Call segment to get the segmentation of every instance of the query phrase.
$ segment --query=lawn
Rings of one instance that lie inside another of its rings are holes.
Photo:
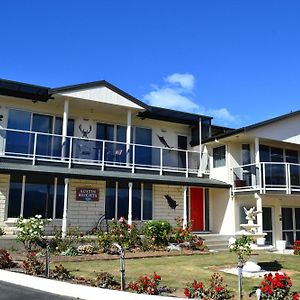
[[[207,281],[213,272],[217,271],[221,273],[230,289],[236,292],[237,288],[237,277],[226,273],[222,273],[219,269],[236,266],[236,258],[235,254],[227,252],[222,252],[218,253],[205,255],[181,256],[153,258],[131,259],[126,259],[126,281],[136,280],[141,275],[147,275],[156,272],[162,277],[162,284],[176,289],[175,295],[183,297],[183,290],[187,282],[191,282],[195,279],[203,281]],[[281,266],[281,271],[287,273],[292,279],[295,290],[300,291],[300,256],[285,255],[270,253],[262,253],[260,252],[253,255],[257,262],[262,263],[266,263],[270,267]],[[119,260],[98,260],[96,261],[68,262],[63,262],[63,265],[71,271],[73,275],[79,275],[91,278],[95,276],[95,272],[101,271],[105,271],[109,272],[119,279]],[[245,294],[248,294],[252,287],[260,283],[262,279],[244,278],[243,281]]]

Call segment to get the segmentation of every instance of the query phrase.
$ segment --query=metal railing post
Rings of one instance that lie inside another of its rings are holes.
[[[68,167],[71,168],[72,166],[72,159],[73,145],[73,137],[71,137],[70,140],[69,156],[69,160]]]
[[[189,165],[188,156],[188,152],[189,151],[185,150],[186,154],[185,152],[186,156],[186,177],[190,176],[189,175]]]
[[[132,173],[134,173],[135,169],[135,144],[133,144],[132,147],[133,147],[132,150]]]
[[[265,164],[264,162],[262,163],[263,171],[262,182],[263,188],[263,192],[265,195],[266,191],[266,182],[265,184],[266,172]]]
[[[286,181],[286,192],[287,194],[291,194],[291,184],[290,179],[291,181],[290,172],[290,168],[291,164],[285,164]]]
[[[33,152],[33,156],[32,165],[35,165],[36,155],[37,140],[37,134],[35,131],[34,137],[34,141]]]
[[[104,167],[105,157],[105,142],[103,139],[102,146],[102,165],[101,170],[104,171]]]

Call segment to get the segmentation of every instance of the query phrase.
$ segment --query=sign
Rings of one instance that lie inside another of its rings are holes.
[[[77,187],[76,190],[76,200],[79,201],[99,201],[99,189],[97,188],[81,188]]]

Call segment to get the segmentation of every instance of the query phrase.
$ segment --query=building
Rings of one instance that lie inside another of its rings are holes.
[[[223,217],[231,212],[226,210],[232,201],[230,195],[230,184],[226,181],[214,179],[209,173],[208,154],[202,151],[201,140],[230,130],[222,127],[212,126],[210,117],[149,106],[106,81],[100,81],[57,88],[51,88],[0,79],[0,225],[8,233],[15,233],[17,217],[28,218],[37,214],[53,219],[50,226],[62,226],[64,235],[68,226],[80,226],[82,231],[91,230],[102,215],[109,219],[124,216],[129,223],[155,219],[164,219],[174,223],[175,217],[182,217],[184,226],[191,220],[195,231],[221,233],[234,231],[231,224],[225,231]]]
[[[213,125],[211,117],[150,106],[105,81],[100,81],[57,88],[51,88],[0,79],[0,224],[7,233],[14,233],[17,217],[27,218],[37,214],[53,219],[51,226],[61,226],[64,234],[68,226],[80,226],[82,231],[90,231],[102,215],[107,219],[125,217],[129,223],[157,219],[167,220],[174,224],[176,217],[183,218],[183,226],[192,221],[194,231],[229,236],[240,230],[240,224],[246,222],[243,207],[249,208],[254,206],[263,213],[258,215],[259,230],[267,233],[267,244],[275,244],[276,240],[285,239],[291,246],[296,239],[300,239],[300,172],[299,155],[300,133],[299,129],[300,111],[295,112],[236,130]]]
[[[230,233],[230,224],[234,223],[234,231],[238,231],[241,223],[245,223],[245,218],[243,207],[249,208],[255,206],[257,210],[263,212],[256,217],[260,226],[259,231],[267,233],[266,242],[274,245],[276,240],[286,239],[288,247],[293,245],[294,241],[300,239],[300,171],[299,156],[300,132],[299,128],[300,120],[300,110],[223,134],[203,140],[211,157],[210,177],[219,180],[230,183],[232,187],[228,208],[228,214],[224,215],[223,223],[224,227],[223,233]],[[227,194],[219,190],[220,203],[226,203],[225,198]]]

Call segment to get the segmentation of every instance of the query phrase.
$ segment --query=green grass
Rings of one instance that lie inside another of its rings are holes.
[[[194,279],[206,282],[210,277],[213,272],[219,271],[224,278],[230,289],[236,291],[237,289],[237,277],[226,273],[222,273],[220,269],[228,267],[234,267],[236,264],[236,258],[235,254],[227,252],[220,252],[220,253],[205,255],[183,256],[154,258],[130,259],[126,259],[126,276],[127,282],[135,280],[141,275],[152,274],[156,271],[162,278],[162,284],[177,289],[175,295],[183,296],[182,291],[187,282],[193,281]],[[95,276],[95,272],[102,271],[106,271],[111,273],[117,278],[119,278],[119,260],[99,260],[95,261],[69,262],[63,262],[63,265],[71,271],[73,275],[79,275],[91,278]],[[292,279],[295,290],[300,291],[300,257],[288,255],[284,255],[268,253],[256,253],[252,256],[259,262],[265,262],[269,263],[277,261],[282,267],[282,271],[287,272]],[[253,286],[258,285],[262,279],[247,278],[243,278],[243,283],[244,291],[248,294]]]

